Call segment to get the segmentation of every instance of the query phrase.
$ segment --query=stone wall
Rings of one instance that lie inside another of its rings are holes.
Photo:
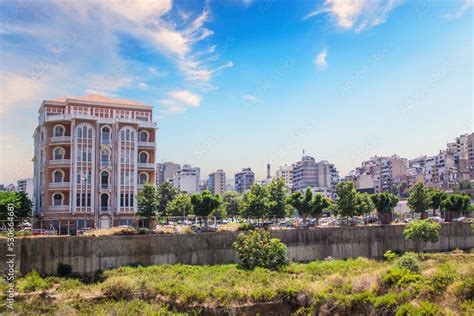
[[[237,256],[231,247],[238,233],[218,233],[186,234],[180,235],[131,235],[91,237],[84,236],[24,237],[15,239],[16,269],[22,274],[35,270],[44,275],[56,274],[59,263],[70,264],[74,273],[91,276],[98,270],[104,270],[125,265],[141,264],[146,265],[176,263],[206,265],[232,263],[237,262]],[[334,258],[364,257],[381,258],[386,250],[397,250],[402,251],[413,250],[413,242],[404,240],[403,233],[404,225],[391,225],[389,226],[366,226],[321,228],[302,230],[281,230],[272,232],[273,236],[281,239],[288,247],[288,257],[292,260],[302,262],[326,258],[330,256]],[[442,224],[441,240],[434,244],[427,244],[427,251],[449,251],[457,248],[462,249],[474,248],[474,233],[469,224],[465,223]],[[2,258],[6,258],[6,239],[2,238],[0,244]],[[2,260],[2,270],[6,268],[6,260]]]

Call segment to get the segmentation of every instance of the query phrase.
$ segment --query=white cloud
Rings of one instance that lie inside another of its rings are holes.
[[[247,103],[250,104],[263,103],[263,101],[255,96],[253,95],[245,94],[240,97]]]
[[[373,0],[325,0],[324,5],[307,14],[303,19],[307,19],[311,17],[326,13],[331,15],[336,19],[337,25],[343,29],[355,29],[356,32],[360,32],[364,30],[383,23],[385,22],[386,17],[390,11],[400,4],[404,0],[389,0],[385,1]]]
[[[445,14],[444,17],[448,19],[454,19],[459,18],[462,16],[469,10],[474,6],[474,0],[465,0],[465,1],[462,5],[456,12],[448,14]]]
[[[143,82],[141,82],[137,84],[138,88],[145,90],[149,88],[149,85]]]
[[[185,111],[188,107],[196,108],[200,106],[202,100],[201,96],[188,90],[183,89],[181,90],[172,90],[167,93],[168,99],[162,99],[157,102],[162,106],[161,113],[165,114],[168,113],[181,113]]]
[[[327,49],[325,49],[322,51],[315,57],[314,62],[319,68],[323,69],[327,67]]]

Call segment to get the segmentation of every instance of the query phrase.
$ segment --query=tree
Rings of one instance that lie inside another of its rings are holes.
[[[240,214],[242,206],[242,195],[237,192],[233,191],[228,191],[223,193],[223,205],[225,209],[227,216],[231,216],[233,218],[238,215]]]
[[[191,203],[193,207],[193,213],[197,216],[203,217],[205,227],[207,228],[208,224],[208,216],[216,209],[220,206],[222,202],[221,198],[217,195],[212,195],[209,191],[205,190],[205,191],[191,195]]]
[[[390,190],[393,195],[398,195],[399,193],[399,185],[395,184],[397,183],[392,183],[390,189]]]
[[[465,194],[449,194],[441,203],[441,209],[444,213],[444,217],[446,221],[451,221],[454,215],[459,216],[464,212],[468,210],[470,206],[470,197]]]
[[[268,212],[270,216],[274,216],[278,218],[282,218],[286,216],[286,195],[287,191],[285,186],[285,182],[283,178],[279,178],[277,179],[273,179],[270,184],[265,187],[267,193],[268,199]]]
[[[311,188],[307,188],[304,194],[300,192],[295,192],[287,199],[288,203],[298,211],[299,216],[303,218],[303,223],[306,223],[307,217],[310,216],[316,218],[317,225],[319,223],[319,219],[324,209],[328,208],[330,204],[330,201],[319,193],[313,194]]]
[[[191,202],[191,199],[189,195],[184,193],[179,193],[176,198],[170,201],[166,207],[166,214],[169,216],[187,216],[191,214],[193,210]]]
[[[410,191],[408,201],[408,206],[413,212],[420,213],[421,220],[427,217],[426,210],[428,210],[430,206],[430,198],[429,191],[424,187],[423,183],[417,183]]]
[[[467,180],[461,180],[463,181],[459,181],[457,187],[458,191],[468,190],[473,188],[474,186],[474,185],[471,181]]]
[[[263,218],[267,216],[269,211],[269,204],[267,192],[263,186],[258,184],[254,184],[249,191],[244,194],[242,205],[242,216],[249,218]]]
[[[26,218],[31,216],[32,206],[32,201],[28,198],[26,193],[22,192],[0,192],[0,220],[6,220],[8,216],[8,209],[9,205],[13,205],[13,213],[16,219],[22,218]]]
[[[408,182],[404,180],[402,180],[399,185],[399,195],[400,197],[404,197],[408,188]]]
[[[430,206],[433,211],[433,216],[436,216],[436,210],[440,210],[442,201],[447,197],[447,193],[446,192],[434,189],[433,189],[429,191],[430,201]]]
[[[155,187],[150,183],[145,183],[144,188],[138,192],[137,197],[137,215],[144,217],[150,220],[153,215],[155,215],[156,210],[158,205],[157,197],[157,193]]]
[[[429,242],[437,242],[440,237],[440,231],[441,227],[439,223],[431,221],[430,219],[426,219],[422,220],[416,220],[407,224],[403,232],[406,239],[415,241],[415,247],[422,256],[423,254],[424,243]]]
[[[168,182],[163,182],[157,189],[157,216],[165,214],[168,203],[173,200],[177,197],[179,193],[178,189],[173,186],[174,185]]]
[[[392,215],[394,207],[396,206],[399,200],[395,195],[385,192],[372,195],[371,198],[378,213],[378,216],[383,224],[389,224],[392,220]]]
[[[370,195],[367,193],[358,193],[356,196],[356,214],[360,216],[367,215],[375,211],[375,207]]]
[[[357,196],[357,192],[354,186],[353,182],[347,181],[345,182],[341,182],[337,184],[336,188],[337,198],[334,205],[334,211],[338,216],[345,217],[352,217],[356,214]]]

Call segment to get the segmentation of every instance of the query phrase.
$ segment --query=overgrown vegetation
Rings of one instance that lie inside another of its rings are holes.
[[[457,252],[437,254],[426,254],[423,260],[417,259],[415,255],[407,254],[389,261],[379,261],[360,258],[356,259],[316,261],[305,264],[292,263],[276,271],[260,268],[245,270],[236,265],[200,266],[178,265],[164,265],[145,267],[124,267],[104,272],[102,281],[88,285],[76,279],[55,277],[41,278],[35,271],[17,280],[16,314],[99,315],[169,315],[179,313],[194,315],[231,312],[238,314],[245,308],[252,313],[267,314],[271,311],[283,314],[308,315],[314,314],[325,315],[472,315],[474,311],[474,254]],[[7,284],[3,280],[0,284],[0,294],[4,294]],[[419,266],[419,270],[406,263],[414,260]],[[0,312],[6,312],[5,306],[0,306]]]

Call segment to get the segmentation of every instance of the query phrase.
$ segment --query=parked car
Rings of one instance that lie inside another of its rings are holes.
[[[467,217],[460,217],[452,219],[453,222],[463,222],[467,220]]]
[[[32,229],[31,232],[32,235],[56,235],[56,231],[52,230],[40,229]]]
[[[443,223],[444,221],[444,219],[438,216],[432,216],[428,218],[431,220],[439,223]]]

